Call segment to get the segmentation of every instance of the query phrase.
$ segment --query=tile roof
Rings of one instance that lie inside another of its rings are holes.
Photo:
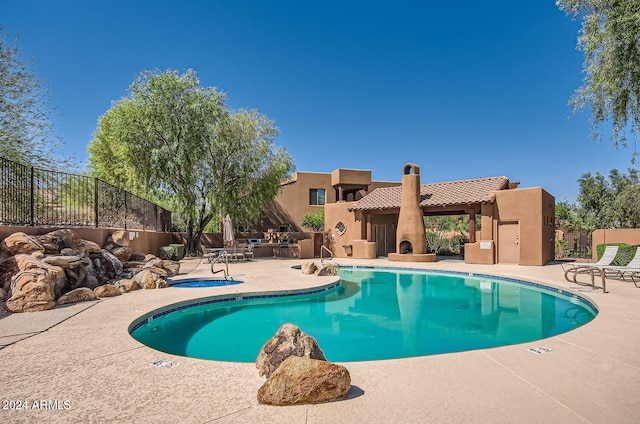
[[[509,181],[505,176],[495,177],[483,178],[426,184],[422,184],[420,192],[421,196],[420,207],[440,206],[467,205],[477,203],[492,203],[495,196],[490,193],[494,190],[501,190],[508,187]],[[378,188],[357,202],[350,210],[382,210],[400,208],[402,186],[391,187]]]

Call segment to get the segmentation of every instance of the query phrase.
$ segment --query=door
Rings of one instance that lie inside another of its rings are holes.
[[[519,264],[519,259],[520,238],[519,229],[519,221],[504,221],[498,223],[498,243],[497,247],[498,253],[498,263],[506,263]]]
[[[373,226],[373,230],[375,239],[376,247],[376,256],[388,256],[388,252],[389,253],[395,252],[395,245],[396,241],[395,234],[395,225],[387,225],[377,224]]]
[[[387,256],[387,248],[386,225],[374,225],[374,232],[376,247],[376,256]]]
[[[318,259],[321,255],[321,251],[324,241],[324,234],[322,233],[314,233],[313,235],[314,253],[314,257]]]

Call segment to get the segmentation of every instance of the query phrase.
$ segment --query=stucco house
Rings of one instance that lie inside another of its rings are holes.
[[[304,231],[301,225],[304,214],[313,213],[323,206],[325,211],[325,231],[322,243],[333,252],[334,257],[373,258],[385,256],[390,260],[411,261],[428,261],[436,259],[423,249],[424,231],[423,216],[442,215],[468,215],[470,223],[469,243],[465,244],[464,259],[466,263],[483,264],[508,263],[527,265],[543,265],[554,259],[554,233],[555,198],[540,187],[521,188],[504,176],[424,184],[420,183],[420,168],[414,164],[406,164],[401,171],[402,182],[372,181],[370,170],[338,169],[330,173],[298,172],[284,182],[273,207],[259,224],[259,230]],[[475,230],[479,220],[480,230]]]

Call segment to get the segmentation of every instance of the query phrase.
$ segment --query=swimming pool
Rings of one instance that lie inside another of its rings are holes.
[[[201,299],[184,304],[170,306],[150,313],[131,324],[130,333],[137,340],[153,348],[173,354],[208,359],[239,362],[253,362],[262,346],[282,324],[290,322],[317,339],[328,360],[340,362],[386,359],[428,355],[495,347],[538,340],[572,330],[592,320],[597,314],[597,309],[586,300],[573,294],[524,281],[465,273],[351,267],[338,270],[342,282],[304,293],[258,294]]]

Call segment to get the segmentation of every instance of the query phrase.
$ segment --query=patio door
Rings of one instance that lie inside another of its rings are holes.
[[[376,256],[388,256],[388,253],[392,253],[395,252],[395,225],[387,225],[377,224],[373,226],[374,234],[376,246]]]
[[[517,221],[502,221],[498,223],[498,244],[497,248],[498,252],[498,263],[513,264],[518,264],[519,262],[520,243],[519,222]]]

